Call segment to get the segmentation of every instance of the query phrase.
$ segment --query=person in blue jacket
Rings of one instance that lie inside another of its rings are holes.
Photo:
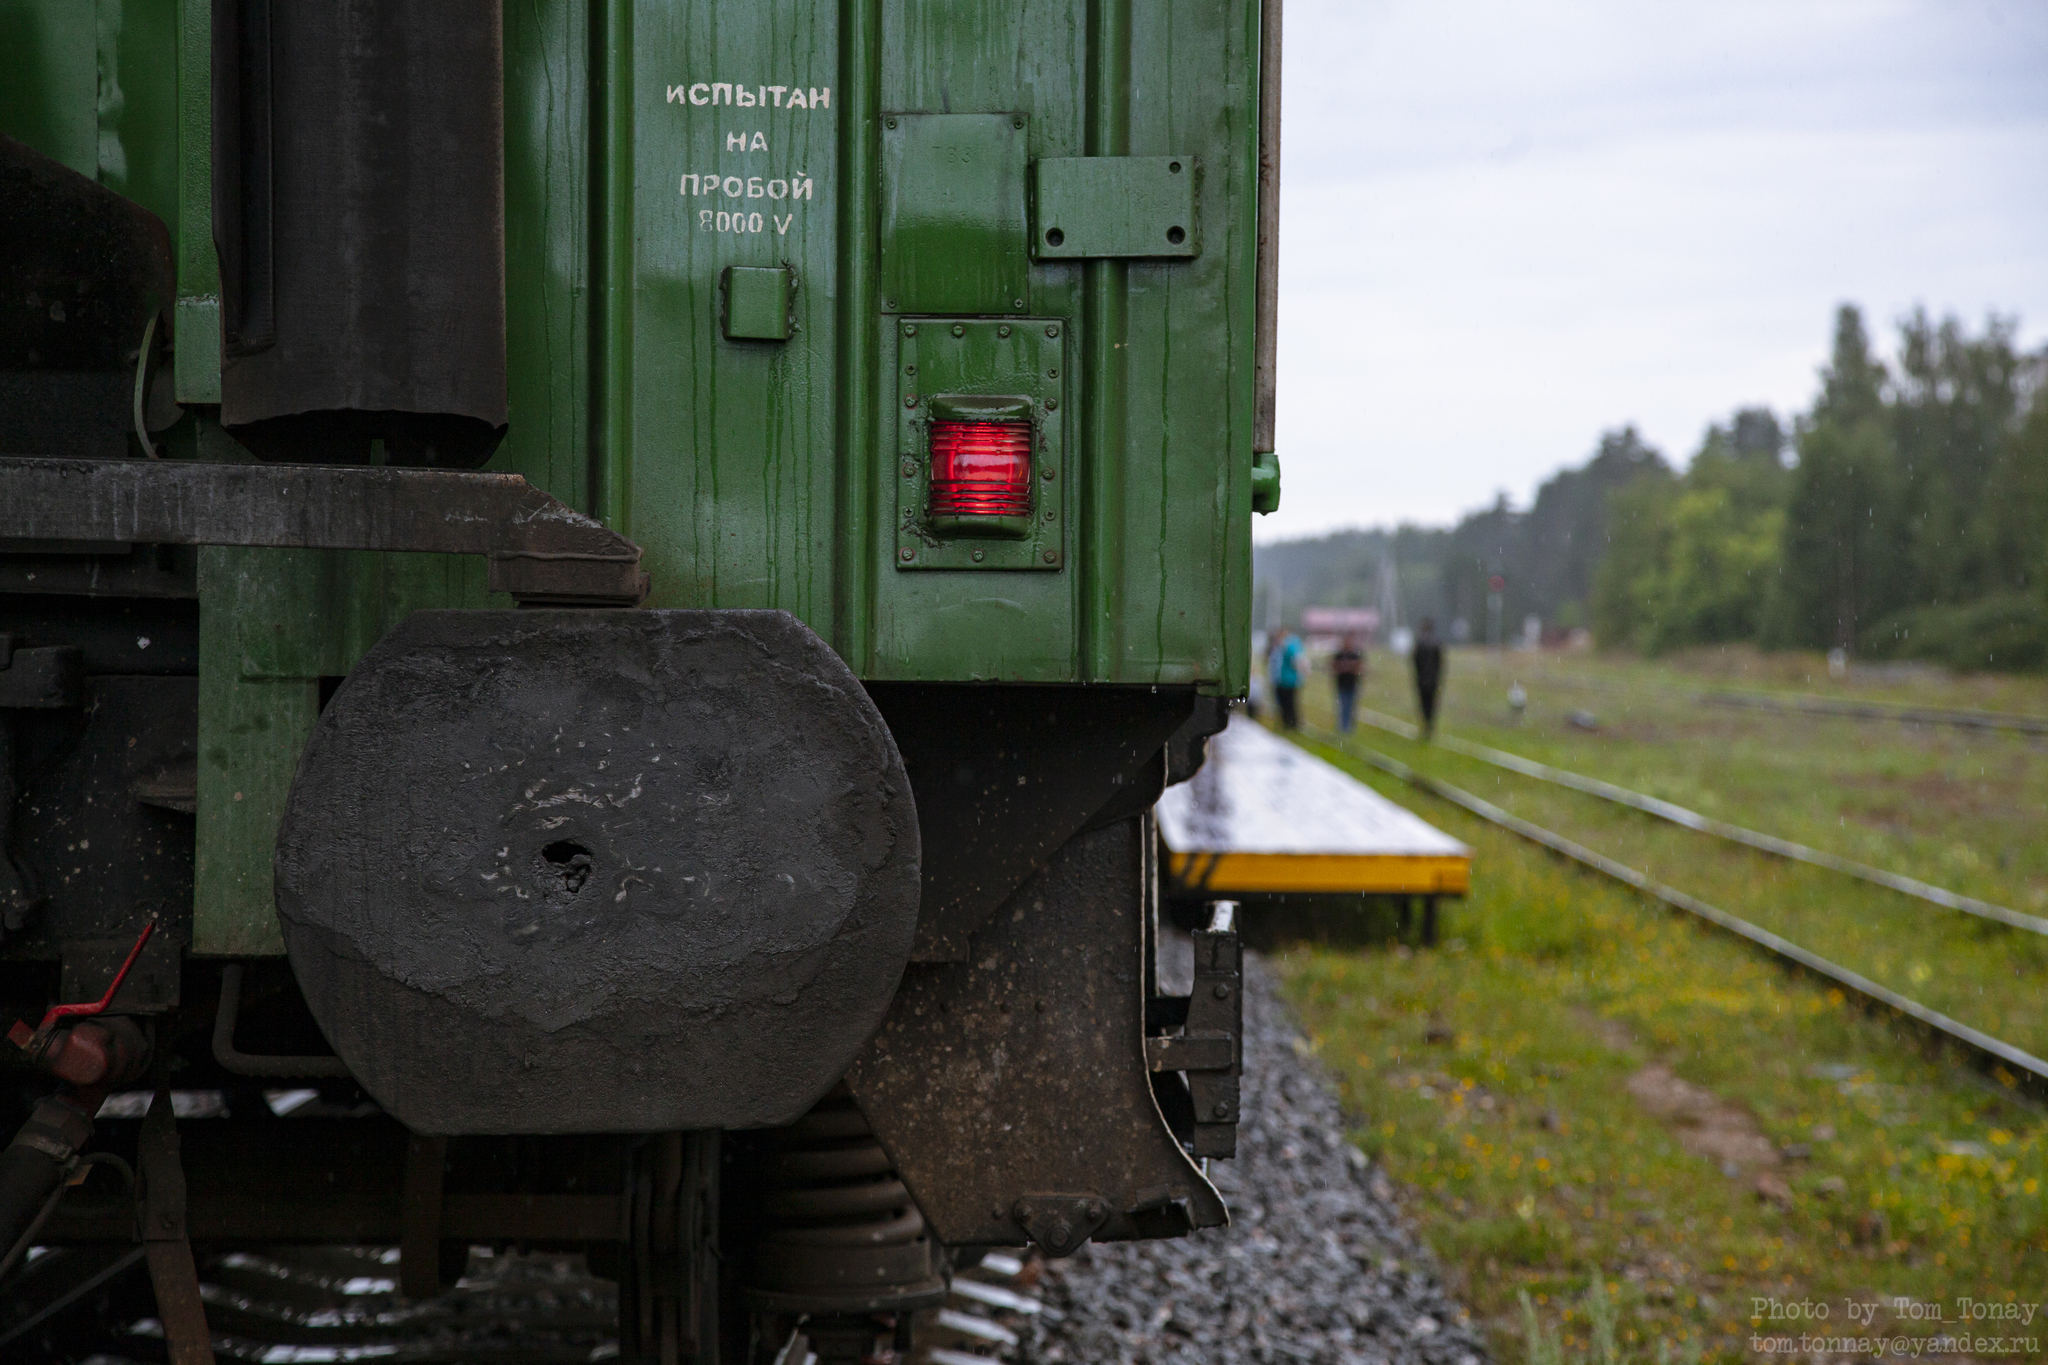
[[[1298,696],[1306,670],[1305,650],[1300,639],[1293,631],[1287,631],[1272,659],[1271,681],[1283,728],[1296,729],[1299,723]]]

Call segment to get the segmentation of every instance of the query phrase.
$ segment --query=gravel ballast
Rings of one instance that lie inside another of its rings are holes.
[[[1045,1269],[1041,1292],[1050,1311],[1033,1316],[1008,1356],[1024,1365],[1138,1365],[1238,1365],[1251,1362],[1315,1362],[1319,1365],[1426,1362],[1430,1365],[1483,1365],[1488,1355],[1463,1309],[1447,1296],[1428,1252],[1400,1213],[1393,1184],[1345,1137],[1346,1124],[1328,1077],[1310,1053],[1263,960],[1247,952],[1243,1099],[1236,1160],[1211,1162],[1209,1172],[1230,1206],[1233,1224],[1176,1241],[1090,1245]],[[1170,954],[1190,952],[1183,937],[1167,945],[1161,976],[1171,978]]]

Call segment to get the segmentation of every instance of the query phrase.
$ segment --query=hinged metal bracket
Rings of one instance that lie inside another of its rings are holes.
[[[1154,1034],[1146,1039],[1147,1064],[1153,1073],[1178,1072],[1184,1076],[1189,1109],[1179,1114],[1175,1129],[1189,1155],[1199,1157],[1233,1157],[1236,1152],[1236,1126],[1239,1121],[1243,1026],[1243,968],[1241,942],[1234,926],[1235,905],[1219,901],[1213,909],[1210,929],[1193,931],[1194,969],[1191,995],[1160,999],[1162,1024],[1180,1023],[1180,1032]]]
[[[1014,1202],[1011,1212],[1015,1221],[1047,1256],[1057,1258],[1072,1254],[1106,1222],[1109,1210],[1106,1200],[1094,1195],[1041,1194],[1022,1196]]]

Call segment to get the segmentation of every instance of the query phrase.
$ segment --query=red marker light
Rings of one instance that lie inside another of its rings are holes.
[[[930,425],[931,467],[928,510],[933,517],[978,516],[1027,516],[1030,512],[1030,462],[1033,428],[1027,419],[976,422],[935,421]]]

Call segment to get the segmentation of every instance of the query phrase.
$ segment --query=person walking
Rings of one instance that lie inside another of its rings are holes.
[[[1443,668],[1443,649],[1436,637],[1433,619],[1425,618],[1420,622],[1411,657],[1425,740],[1433,737],[1435,716]]]
[[[1363,646],[1358,636],[1353,634],[1344,637],[1332,660],[1332,665],[1338,710],[1340,732],[1347,734],[1353,729],[1358,696],[1366,670],[1366,660]]]
[[[1284,635],[1271,663],[1271,681],[1283,728],[1292,730],[1299,726],[1298,695],[1305,670],[1304,648],[1298,636],[1289,630]]]

